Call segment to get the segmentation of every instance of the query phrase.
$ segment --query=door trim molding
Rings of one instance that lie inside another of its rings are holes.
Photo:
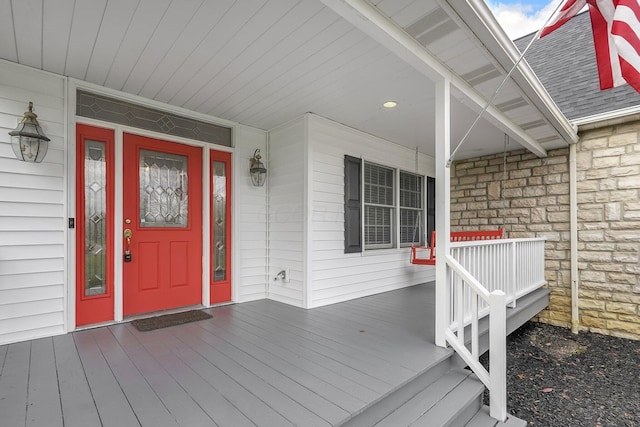
[[[66,213],[68,218],[75,218],[76,206],[76,176],[75,172],[76,156],[75,142],[76,138],[76,124],[83,124],[110,129],[115,132],[115,194],[114,233],[116,237],[121,236],[123,232],[122,195],[123,184],[121,175],[123,159],[122,154],[122,136],[124,132],[152,138],[163,139],[173,142],[203,147],[203,173],[209,173],[209,151],[213,149],[234,154],[238,141],[238,133],[241,125],[234,122],[203,114],[107,88],[72,78],[66,78],[66,130],[67,139],[66,174],[67,202]],[[77,89],[86,89],[96,93],[176,113],[232,129],[232,142],[231,147],[222,146],[159,133],[75,115]],[[65,291],[66,298],[65,305],[65,332],[71,332],[77,329],[76,321],[75,238],[75,232],[70,229],[66,236],[67,247],[66,275],[64,282],[67,287]],[[123,321],[122,306],[122,264],[120,255],[123,249],[121,239],[115,237],[114,248],[115,261],[114,266],[114,321],[98,325],[89,325],[89,327],[118,323]],[[203,302],[205,307],[209,307],[208,273],[210,260],[203,259]],[[238,300],[237,262],[232,262],[232,303]],[[203,234],[209,232],[208,215],[208,206],[203,211]],[[238,234],[237,223],[233,222],[231,238],[235,241]],[[203,197],[209,190],[208,179],[203,179]],[[208,239],[203,239],[203,254],[209,252]],[[232,253],[232,260],[237,260],[237,244]],[[235,200],[237,188],[233,185],[232,192]],[[209,204],[208,198],[202,203]]]

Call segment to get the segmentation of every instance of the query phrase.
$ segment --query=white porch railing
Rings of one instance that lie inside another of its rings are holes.
[[[451,243],[451,255],[457,261],[490,292],[501,289],[506,295],[507,303],[514,307],[517,299],[537,289],[546,283],[544,273],[544,238],[528,238],[524,239],[509,239],[491,240]]]
[[[537,289],[545,284],[544,275],[544,237],[530,239],[509,239],[451,243],[451,253],[446,256],[447,276],[449,287],[449,324],[445,332],[446,340],[475,373],[490,391],[490,413],[492,417],[502,421],[506,420],[506,306],[514,307],[517,299]],[[488,372],[479,361],[479,320],[489,314],[489,344],[490,358]],[[469,337],[465,337],[465,327],[470,325]]]

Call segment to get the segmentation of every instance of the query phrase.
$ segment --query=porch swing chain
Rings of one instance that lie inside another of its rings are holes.
[[[503,178],[501,186],[501,210],[502,228],[504,233],[506,219],[505,218],[506,207],[505,198],[504,191],[505,193],[505,188],[507,181],[507,147],[509,143],[509,135],[505,133],[504,136],[503,162]]]
[[[418,234],[419,230],[420,221],[421,217],[420,212],[419,210],[416,214],[416,217],[414,225],[414,229],[412,235],[412,246],[415,246],[416,243],[421,244],[421,241],[418,235],[418,241],[416,242],[416,235]],[[418,148],[416,145],[415,152],[415,169],[414,171],[417,176],[418,174],[418,168],[419,164],[418,155]]]

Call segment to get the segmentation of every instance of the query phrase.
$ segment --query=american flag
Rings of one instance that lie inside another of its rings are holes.
[[[590,13],[601,90],[612,88],[627,83],[640,93],[640,0],[567,0],[560,9],[540,33],[540,38],[554,31],[572,18],[584,7],[588,4]]]

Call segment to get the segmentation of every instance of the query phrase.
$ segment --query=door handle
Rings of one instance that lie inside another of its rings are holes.
[[[124,262],[131,262],[132,258],[130,248],[131,243],[132,231],[129,229],[125,229],[123,234],[124,234],[125,241],[124,256]]]

